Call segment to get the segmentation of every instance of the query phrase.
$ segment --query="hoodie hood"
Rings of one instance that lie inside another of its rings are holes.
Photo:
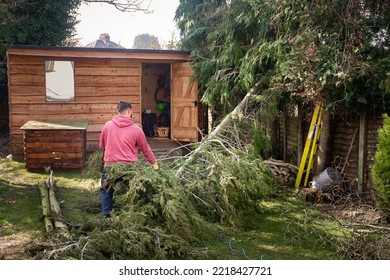
[[[112,122],[119,127],[125,127],[130,126],[134,124],[134,122],[133,120],[128,118],[124,116],[119,115],[114,117],[113,116]]]

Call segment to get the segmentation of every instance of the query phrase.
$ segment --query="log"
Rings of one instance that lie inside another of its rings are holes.
[[[55,192],[53,188],[49,188],[50,207],[52,212],[52,216],[54,224],[55,229],[59,231],[59,233],[69,238],[70,234],[66,225],[63,221],[63,218],[60,207],[57,200],[55,196]]]
[[[63,221],[64,220],[62,214],[61,209],[55,195],[55,185],[53,177],[53,172],[50,168],[50,174],[46,180],[46,184],[48,191],[48,195],[50,203],[51,216],[53,220],[55,230],[56,229],[61,234],[66,237],[70,237],[70,234],[66,225]]]
[[[283,161],[271,159],[267,159],[269,160],[264,160],[264,164],[265,163],[271,166],[274,166],[286,168],[292,172],[293,172],[297,173],[299,169],[298,168],[297,166],[289,163],[287,163]]]
[[[49,195],[48,190],[45,185],[41,184],[39,184],[39,188],[41,197],[42,210],[44,218],[44,224],[47,232],[49,233],[53,232],[54,228],[53,223],[51,219],[51,213],[50,208]]]
[[[61,216],[61,210],[58,202],[55,196],[55,192],[51,187],[48,192],[49,193],[50,207],[51,210],[53,214],[57,216]]]
[[[296,178],[296,176],[298,172],[298,167],[295,165],[279,160],[274,160],[276,159],[269,158],[268,160],[264,160],[264,163],[268,165],[271,170],[271,171],[275,176],[280,178],[282,184],[288,184],[292,179]]]

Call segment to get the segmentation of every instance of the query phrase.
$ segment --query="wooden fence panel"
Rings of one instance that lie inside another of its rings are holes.
[[[371,173],[371,167],[374,161],[376,150],[378,130],[383,124],[383,118],[376,116],[366,116],[366,129],[364,132],[363,146],[359,148],[359,119],[335,119],[334,137],[332,151],[332,167],[336,167],[340,171],[344,168],[345,175],[344,179],[351,191],[358,191],[358,186],[359,154],[363,159],[364,164],[361,166],[363,174],[362,179],[362,191],[366,192],[374,188]],[[300,165],[295,161],[298,157],[298,119],[293,116],[283,116],[282,113],[278,119],[277,130],[277,143],[273,144],[279,147],[279,158],[291,163]],[[308,127],[310,123],[306,120],[304,127]],[[305,137],[308,135],[306,131]]]

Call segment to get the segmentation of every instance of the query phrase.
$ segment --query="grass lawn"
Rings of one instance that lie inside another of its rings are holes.
[[[213,239],[198,246],[208,251],[211,259],[254,259],[283,260],[340,259],[332,245],[333,239],[339,234],[336,224],[325,217],[311,205],[291,194],[284,197],[260,202],[262,211],[254,216],[245,218],[244,224],[250,225],[250,230],[225,228]],[[40,248],[39,244],[43,244],[50,239],[45,232],[39,192],[37,184],[44,182],[49,174],[43,173],[31,173],[26,171],[23,164],[5,160],[0,163],[0,258],[7,259],[32,259]],[[101,226],[102,220],[100,209],[98,177],[94,180],[83,178],[81,172],[54,172],[54,179],[57,185],[56,196],[67,223],[74,234],[85,234],[97,227]]]
[[[210,249],[215,253],[218,259],[256,259],[279,260],[311,260],[338,259],[339,257],[331,244],[332,239],[336,237],[338,233],[333,231],[336,227],[333,221],[329,220],[311,206],[297,197],[292,196],[284,198],[261,202],[262,206],[263,212],[257,216],[251,217],[249,222],[254,229],[247,231],[239,231],[229,230],[222,232],[218,241],[208,244]]]

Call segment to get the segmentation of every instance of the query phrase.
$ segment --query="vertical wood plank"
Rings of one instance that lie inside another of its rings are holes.
[[[365,113],[360,116],[359,127],[359,142],[358,163],[358,192],[361,193],[363,192],[363,188],[365,179],[364,177],[366,156],[366,115]]]
[[[304,121],[303,118],[303,114],[302,109],[303,111],[302,104],[300,103],[298,103],[298,108],[297,106],[298,114],[298,125],[297,136],[298,140],[297,159],[297,166],[299,166],[303,152],[305,143],[304,139],[305,141],[303,130]]]
[[[287,119],[288,121],[287,116],[286,109],[284,109],[283,112],[283,121],[284,125],[283,130],[283,159],[286,163],[287,161],[287,128],[287,124],[288,126]]]

